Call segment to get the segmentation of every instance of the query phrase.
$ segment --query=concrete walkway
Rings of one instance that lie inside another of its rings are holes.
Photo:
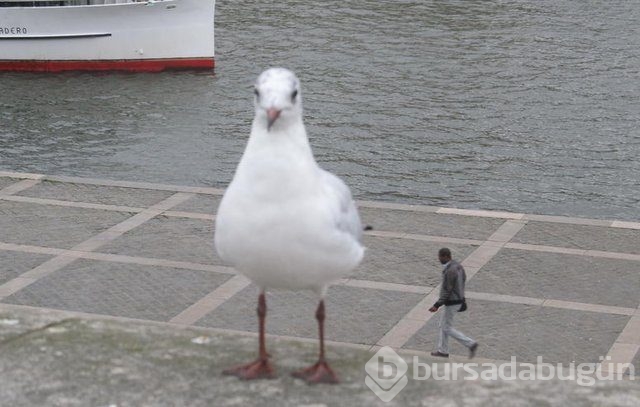
[[[35,309],[5,305],[0,313],[0,404],[4,406],[152,407],[258,406],[262,407],[315,406],[553,406],[590,407],[624,406],[635,407],[640,403],[640,387],[636,381],[625,380],[600,382],[592,386],[580,386],[573,381],[473,381],[408,380],[406,386],[389,402],[383,402],[365,384],[364,366],[371,356],[370,352],[346,346],[329,345],[328,355],[342,380],[342,384],[308,386],[288,374],[312,362],[316,356],[316,344],[293,339],[269,338],[269,349],[278,374],[278,379],[245,382],[220,374],[221,370],[242,360],[251,360],[256,356],[255,337],[227,333],[211,328],[196,328],[59,311]],[[409,363],[407,375],[412,377],[413,366],[409,355],[403,353],[402,357]],[[422,357],[420,363],[436,363],[433,359]]]
[[[469,311],[457,317],[457,326],[481,342],[480,360],[509,360],[512,355],[524,362],[535,362],[537,355],[552,363],[597,363],[605,356],[607,361],[633,364],[637,373],[640,369],[640,223],[393,204],[377,202],[359,202],[363,221],[375,228],[364,237],[368,250],[365,261],[351,278],[340,281],[329,290],[327,305],[327,335],[336,349],[365,352],[386,346],[423,355],[434,348],[438,323],[427,310],[437,297],[440,272],[435,253],[446,245],[467,268]],[[250,338],[245,348],[250,352],[257,325],[255,314],[257,289],[244,278],[236,274],[216,256],[212,244],[214,216],[222,191],[217,189],[0,172],[0,311],[9,313],[60,310],[82,313],[83,318],[106,316],[162,323],[167,336],[179,326],[209,328],[218,335]],[[315,299],[310,293],[272,292],[267,298],[269,312],[267,321],[268,339],[316,346]],[[451,351],[463,357],[467,351],[455,343]]]

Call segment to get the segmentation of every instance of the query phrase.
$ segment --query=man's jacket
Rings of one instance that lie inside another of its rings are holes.
[[[464,293],[466,278],[466,274],[462,265],[455,260],[451,260],[442,272],[442,282],[439,300],[433,305],[437,307],[451,305],[463,304],[465,301],[465,293]]]

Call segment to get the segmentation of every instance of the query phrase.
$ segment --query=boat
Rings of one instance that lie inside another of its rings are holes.
[[[135,71],[161,71],[169,69],[214,69],[215,63],[214,46],[214,18],[215,0],[92,0],[36,1],[11,0],[0,2],[0,71],[27,71],[56,72],[74,70],[101,71],[110,70]]]

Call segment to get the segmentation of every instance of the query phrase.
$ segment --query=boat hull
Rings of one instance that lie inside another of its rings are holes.
[[[30,71],[53,72],[72,70],[88,70],[161,71],[167,69],[213,69],[215,65],[214,48],[214,0],[167,0],[163,1],[83,6],[0,8],[0,71]]]
[[[140,72],[160,72],[166,70],[214,69],[215,65],[214,58],[184,58],[180,59],[152,59],[130,60],[16,60],[0,60],[0,71],[27,72],[52,72],[75,71],[117,71]]]

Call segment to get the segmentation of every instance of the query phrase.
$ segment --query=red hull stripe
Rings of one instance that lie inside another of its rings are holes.
[[[43,72],[84,71],[119,71],[142,72],[159,72],[164,70],[179,69],[213,69],[215,65],[214,58],[180,58],[178,59],[155,59],[133,60],[75,60],[71,61],[59,60],[55,61],[51,60],[0,60],[0,71]]]

